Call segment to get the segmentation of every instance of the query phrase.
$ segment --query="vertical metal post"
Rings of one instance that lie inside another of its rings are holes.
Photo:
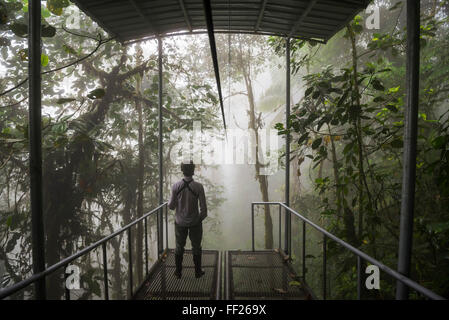
[[[149,271],[148,258],[148,227],[147,218],[144,219],[144,224],[145,242],[145,262],[146,274],[147,276]]]
[[[290,113],[290,38],[286,38],[286,130],[290,127],[289,123]],[[290,191],[290,136],[287,132],[286,139],[285,170],[285,204],[289,207]],[[291,237],[291,213],[285,208],[285,253],[290,255]]]
[[[419,96],[419,81],[420,49],[419,45],[420,37],[420,1],[411,0],[407,0],[407,47],[406,70],[406,94],[407,98],[406,103],[405,117],[403,167],[401,209],[399,246],[398,261],[398,272],[407,277],[410,275],[410,269],[413,234],[413,224],[415,189],[416,169],[417,131]],[[401,300],[408,299],[408,287],[401,282],[397,280],[396,299]]]
[[[107,261],[107,250],[106,243],[105,241],[102,245],[103,259],[103,264],[104,282],[104,288],[105,300],[109,300],[109,295],[108,280]]]
[[[279,221],[278,226],[279,224],[278,237],[279,235],[278,244],[279,242],[278,248],[281,249],[282,247],[282,241],[281,230],[282,232],[281,227],[281,222],[282,224],[281,216],[282,212],[281,211],[282,208],[280,204],[279,205]]]
[[[323,235],[323,300],[326,300],[327,286],[327,267],[326,269],[327,263],[327,239],[326,235]]]
[[[255,249],[255,234],[254,217],[254,203],[252,203],[251,206],[251,222],[252,240],[252,250],[254,253]]]
[[[169,245],[168,240],[169,242],[168,235],[168,206],[166,203],[164,207],[165,209],[165,231],[166,245],[166,249],[170,248],[169,247]]]
[[[70,295],[70,291],[66,284],[66,282],[69,276],[67,272],[66,272],[68,264],[67,266],[66,264],[63,268],[65,282],[64,287],[65,285],[65,300],[70,300],[71,296]]]
[[[163,98],[163,74],[162,51],[162,39],[158,37],[158,75],[159,79],[158,94],[158,141],[159,167],[159,204],[163,204],[163,126],[162,116]],[[158,221],[159,226],[158,227],[159,232],[158,235],[158,253],[162,255],[163,249],[163,209],[162,207],[158,213],[159,218]]]
[[[361,300],[361,280],[362,276],[361,271],[361,257],[359,256],[357,256],[357,300]]]
[[[28,67],[29,85],[29,143],[30,187],[32,231],[32,246],[33,272],[36,274],[45,270],[45,243],[43,213],[42,156],[42,139],[41,116],[41,0],[29,0],[29,30],[28,39],[29,61]],[[46,299],[46,282],[45,277],[35,282],[36,299],[42,300]]]
[[[302,276],[304,282],[306,279],[306,223],[307,222],[303,221],[303,225],[302,242],[302,271],[303,275]]]
[[[128,230],[128,263],[129,283],[129,298],[132,298],[133,292],[133,274],[132,255],[132,244],[131,231],[131,227],[129,227]]]
[[[162,220],[160,216],[159,211],[156,215],[156,230],[157,236],[156,240],[158,256],[160,256],[162,252],[162,251],[160,248],[162,247],[161,242],[161,232],[160,221]]]

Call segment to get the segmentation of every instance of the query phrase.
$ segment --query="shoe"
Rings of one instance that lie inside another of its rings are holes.
[[[176,278],[181,279],[182,275],[182,267],[183,255],[181,255],[175,254],[175,262],[176,268],[174,274]]]
[[[195,278],[199,278],[203,276],[206,273],[202,270],[201,265],[201,261],[202,255],[200,254],[198,255],[193,255],[193,259],[195,267]]]
[[[203,270],[198,271],[200,272],[195,271],[195,278],[201,278],[205,273],[205,271]]]

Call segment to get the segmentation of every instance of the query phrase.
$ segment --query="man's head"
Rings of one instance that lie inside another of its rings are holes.
[[[181,166],[181,170],[186,177],[192,176],[194,175],[195,165],[191,159],[190,163],[182,163]]]

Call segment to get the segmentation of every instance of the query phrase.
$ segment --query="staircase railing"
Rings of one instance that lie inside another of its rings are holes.
[[[357,256],[357,299],[361,300],[361,269],[362,261],[366,261],[378,267],[387,274],[428,298],[434,300],[445,300],[445,299],[432,291],[424,287],[412,280],[406,277],[382,263],[339,238],[316,224],[281,202],[253,202],[251,206],[251,217],[252,239],[252,250],[255,251],[255,236],[254,213],[254,209],[256,205],[279,205],[279,221],[281,218],[281,208],[285,209],[284,213],[289,212],[303,221],[302,244],[302,277],[305,282],[306,276],[306,224],[311,226],[322,234],[323,238],[323,286],[322,291],[323,295],[323,299],[326,299],[327,289],[327,240],[330,239],[334,241]],[[281,225],[279,222],[279,245],[281,248]]]
[[[89,253],[102,245],[103,259],[103,272],[104,294],[105,300],[109,300],[108,270],[107,267],[107,242],[122,233],[127,232],[128,240],[128,266],[129,284],[128,282],[129,297],[133,297],[133,277],[131,228],[143,220],[144,224],[145,242],[145,259],[146,275],[149,272],[148,265],[149,256],[147,230],[147,221],[149,217],[158,212],[161,212],[157,216],[157,248],[163,248],[163,222],[159,220],[163,218],[163,212],[165,207],[165,248],[168,249],[168,217],[167,202],[165,202],[149,212],[118,230],[74,254],[49,267],[43,271],[33,275],[28,278],[6,288],[0,290],[0,300],[12,295],[43,278],[45,278],[60,269],[64,269],[64,273],[69,264],[75,260]],[[66,287],[65,292],[65,299],[70,301],[70,292]]]

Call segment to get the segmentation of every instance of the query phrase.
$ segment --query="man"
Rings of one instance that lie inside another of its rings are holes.
[[[190,163],[185,163],[181,164],[181,171],[183,172],[184,178],[173,185],[170,200],[168,206],[172,211],[176,209],[175,220],[175,236],[176,240],[175,259],[176,266],[175,275],[180,280],[182,273],[182,264],[185,244],[188,234],[192,245],[193,260],[195,267],[195,277],[199,278],[205,274],[201,267],[201,260],[202,250],[201,246],[202,236],[202,222],[207,216],[207,207],[204,189],[202,184],[193,180],[195,166],[191,160]],[[198,209],[198,201],[200,209]]]

